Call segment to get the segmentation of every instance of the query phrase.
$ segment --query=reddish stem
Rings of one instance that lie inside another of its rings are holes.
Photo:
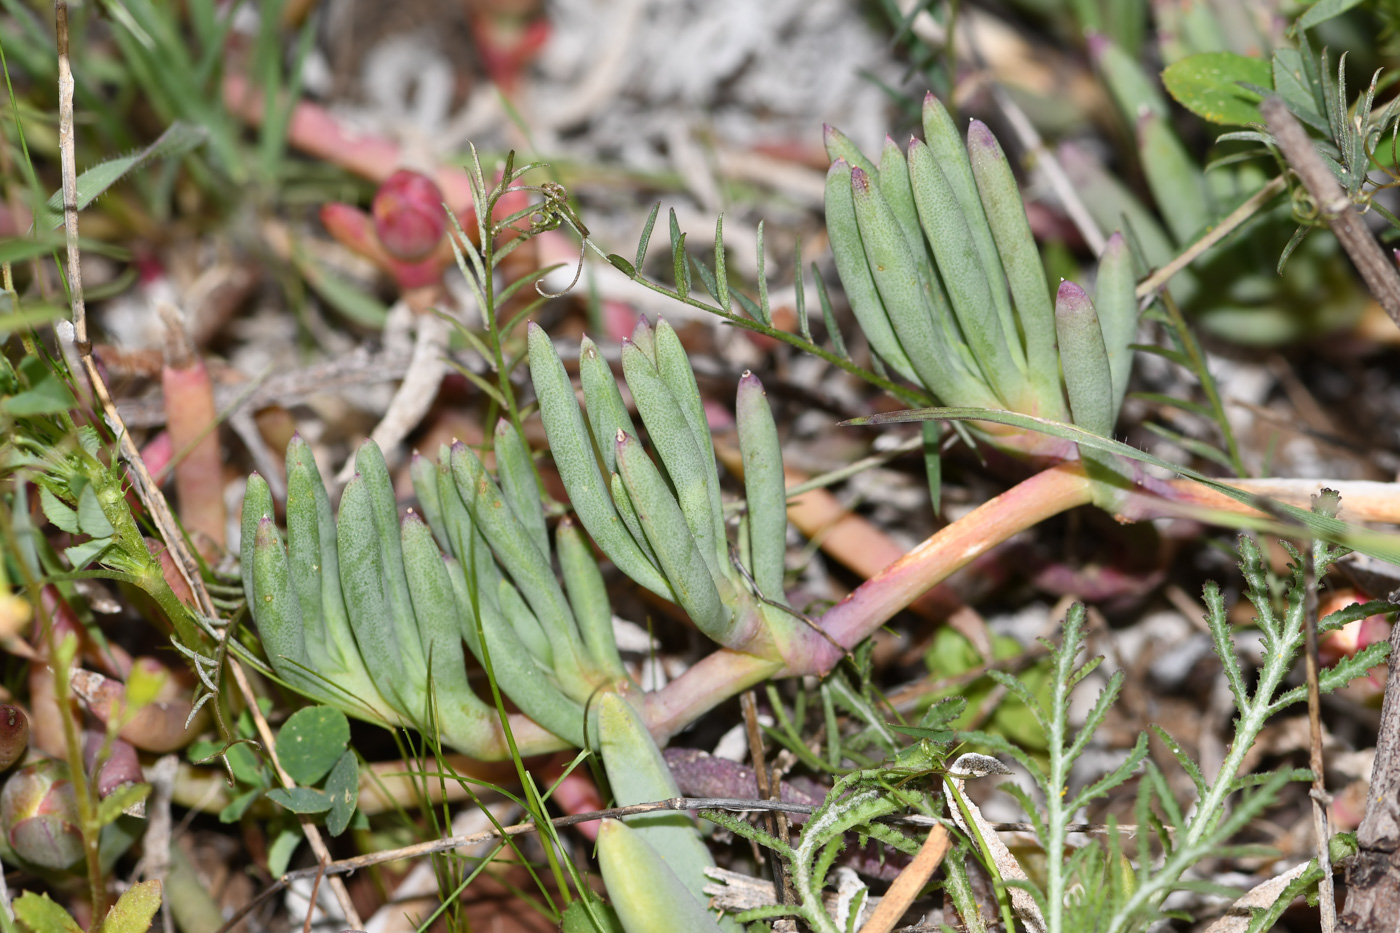
[[[187,531],[204,535],[222,550],[224,544],[227,514],[223,496],[224,484],[218,433],[218,416],[211,379],[203,361],[190,343],[182,323],[171,314],[167,319],[167,355],[162,377],[168,432],[177,457],[174,467],[175,483],[182,523]]]
[[[303,101],[294,105],[287,132],[288,142],[296,149],[376,182],[384,181],[403,164],[403,152],[399,146],[383,138],[350,132],[322,107]],[[230,111],[253,126],[260,126],[264,118],[264,95],[242,75],[230,72],[223,79],[223,98]],[[462,215],[471,210],[472,200],[470,178],[466,172],[458,168],[441,166],[432,175],[453,212]],[[463,228],[470,229],[475,225],[463,216]]]

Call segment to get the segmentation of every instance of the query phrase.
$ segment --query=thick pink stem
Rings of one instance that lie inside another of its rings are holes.
[[[1056,514],[1092,501],[1093,485],[1077,461],[1044,470],[975,509],[966,516],[950,524],[869,580],[824,614],[821,621],[827,634],[844,647],[851,648],[923,593],[994,546]],[[827,672],[841,657],[829,644],[824,655],[811,670],[784,672],[791,675]]]
[[[1226,481],[1230,486],[1252,494],[1263,496],[1302,508],[1310,508],[1312,499],[1324,488],[1340,492],[1342,510],[1339,517],[1347,521],[1400,523],[1400,483],[1369,481],[1352,481],[1317,479],[1262,478],[1258,479],[1233,479]],[[1260,514],[1242,503],[1197,482],[1180,479],[1169,481],[1171,501],[1187,505],[1247,514]]]
[[[201,533],[221,549],[225,542],[227,514],[223,496],[224,486],[218,431],[218,416],[211,379],[203,360],[193,348],[181,322],[168,320],[167,357],[162,376],[168,432],[178,460],[174,465],[175,482],[182,523],[188,531]]]
[[[309,102],[300,102],[294,106],[288,128],[288,142],[297,149],[373,181],[382,182],[403,165],[403,152],[399,146],[383,138],[350,132],[325,109]],[[264,117],[264,95],[244,77],[236,72],[224,75],[223,98],[230,111],[253,126],[260,125]],[[454,213],[462,214],[470,210],[472,203],[470,178],[466,172],[458,168],[443,166],[434,170],[433,177]],[[472,227],[463,216],[463,226],[468,230]]]

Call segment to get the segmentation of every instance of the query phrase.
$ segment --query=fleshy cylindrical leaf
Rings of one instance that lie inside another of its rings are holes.
[[[457,744],[487,735],[496,717],[474,693],[468,680],[461,644],[456,596],[444,562],[428,527],[417,514],[410,512],[402,522],[402,539],[406,573],[429,675],[427,682],[443,733],[454,737]],[[424,722],[429,721],[425,709]]]
[[[587,542],[572,521],[566,518],[560,521],[556,529],[556,549],[566,589],[585,647],[600,673],[614,681],[626,677],[617,648],[612,626],[612,610],[604,580]]]
[[[1174,258],[1176,251],[1169,237],[1156,218],[1129,190],[1086,153],[1070,144],[1059,148],[1060,163],[1100,230],[1122,229],[1131,231],[1134,245],[1150,268],[1163,266]],[[1190,269],[1184,269],[1173,278],[1172,287],[1174,296],[1179,303],[1186,302],[1197,286]]]
[[[1203,233],[1213,217],[1203,173],[1163,116],[1145,112],[1137,121],[1137,139],[1143,170],[1154,199],[1178,246],[1184,246]]]
[[[267,481],[254,471],[246,482],[240,521],[240,569],[245,597],[251,601],[253,590],[254,547],[260,519],[273,518],[275,514],[275,505]]]
[[[630,497],[617,472],[613,472],[609,478],[610,490],[614,504],[620,517],[634,539],[653,565],[659,568],[660,562],[647,539]],[[614,464],[616,442],[610,445],[614,450]],[[622,432],[635,437],[629,432],[618,429]]]
[[[541,493],[527,444],[507,418],[499,418],[495,432],[495,448],[498,473],[503,493],[520,522],[543,556],[549,558],[548,534],[543,510]]]
[[[450,553],[452,549],[451,542],[445,528],[437,478],[438,473],[437,465],[415,450],[410,458],[410,476],[421,511],[441,549]]]
[[[299,599],[306,652],[312,669],[328,674],[341,667],[340,653],[327,629],[323,603],[322,559],[319,511],[306,469],[291,468],[287,474],[287,549],[293,587]]]
[[[921,258],[920,251],[927,253],[908,172],[908,166],[903,152],[891,137],[887,135],[879,163],[878,185],[882,195],[899,221],[911,250],[915,253],[916,259]]]
[[[1133,361],[1133,351],[1129,348],[1136,335],[1138,314],[1133,263],[1130,251],[1121,234],[1116,232],[1108,240],[1099,261],[1094,302],[1111,372],[1115,421],[1126,391]]]
[[[372,493],[361,474],[356,473],[345,487],[341,498],[337,531],[338,550],[341,560],[341,583],[350,622],[361,654],[376,686],[397,711],[411,720],[422,715],[426,669],[410,604],[407,611],[396,611],[385,591],[383,562],[384,546],[373,512]]]
[[[1161,117],[1168,116],[1167,102],[1155,79],[1146,72],[1140,63],[1107,37],[1096,33],[1088,35],[1088,48],[1095,65],[1121,112],[1130,125],[1145,111]]]
[[[619,474],[636,511],[640,523],[681,606],[685,609],[700,630],[722,644],[732,631],[735,620],[722,601],[709,567],[702,555],[684,515],[663,478],[638,441],[621,432],[616,439]]]
[[[598,711],[598,733],[602,758],[615,799],[619,806],[666,799],[680,795],[679,789],[660,751],[637,711],[622,697],[610,692],[600,695],[596,703]],[[684,886],[697,898],[704,899],[705,869],[713,867],[713,859],[690,818],[684,814],[665,813],[635,816],[627,819],[625,824],[655,850]]]
[[[1021,365],[1012,349],[1012,342],[1020,343],[1014,330],[1009,335],[1003,328],[976,244],[953,188],[929,147],[913,138],[908,151],[909,171],[921,223],[933,251],[961,330],[981,369],[983,376],[1005,405],[1015,410],[1023,410],[1026,387]]]
[[[990,226],[978,193],[972,168],[963,140],[942,102],[930,92],[926,95],[922,111],[922,122],[925,132],[926,145],[949,184],[968,230],[1002,330],[1009,338],[1008,349],[1019,371],[1024,375],[1027,371],[1026,359],[1016,332],[1006,279]]]
[[[920,287],[913,256],[895,216],[869,177],[859,169],[852,169],[851,178],[856,218],[869,269],[899,341],[923,384],[945,404],[984,407],[1000,407],[993,392],[964,368],[961,355],[949,342],[945,328],[934,317],[934,309]]]
[[[843,161],[849,166],[857,167],[866,172],[872,179],[878,179],[878,170],[874,163],[863,154],[854,142],[833,126],[824,124],[823,129],[825,148],[830,162]]]
[[[688,889],[669,867],[664,854],[652,847],[634,830],[617,820],[605,820],[600,824],[597,845],[600,867],[612,904],[626,933],[720,933],[721,928],[714,917]]]
[[[650,435],[651,443],[667,473],[689,530],[711,574],[718,579],[721,572],[718,562],[718,547],[710,486],[702,453],[678,401],[645,355],[629,341],[623,341],[622,362],[628,385],[643,421]],[[655,551],[657,542],[648,535]],[[633,504],[640,510],[640,505],[633,496]]]
[[[1029,375],[1038,406],[1034,413],[1053,420],[1066,420],[1056,344],[1053,305],[1050,298],[1044,268],[1025,211],[1024,202],[1009,163],[997,140],[985,124],[973,119],[968,133],[967,147],[978,192],[1008,284],[1025,343]]]
[[[549,637],[555,669],[565,681],[579,676],[582,649],[572,612],[549,562],[530,541],[523,526],[506,504],[502,494],[473,451],[460,442],[452,447],[451,466],[458,491],[474,522]]]
[[[509,580],[502,579],[498,582],[497,594],[500,610],[515,631],[521,642],[543,668],[551,670],[555,668],[553,650],[548,635],[538,619],[518,591]]]
[[[828,170],[825,191],[825,216],[837,271],[852,311],[875,353],[900,375],[912,382],[919,381],[896,335],[871,273],[857,222],[851,186],[851,166],[847,161],[837,159]]]
[[[656,328],[656,370],[662,381],[671,392],[700,453],[699,466],[704,478],[709,498],[717,558],[720,568],[726,567],[728,555],[718,473],[712,437],[698,386],[687,354],[676,332],[666,320],[659,319]]]
[[[1056,322],[1063,370],[1072,416],[1076,425],[1100,436],[1110,437],[1113,425],[1112,379],[1102,333],[1092,302],[1079,286],[1066,281],[1061,283],[1056,301]]]
[[[540,402],[540,412],[556,467],[568,493],[572,508],[597,544],[629,578],[666,599],[675,598],[665,579],[633,540],[613,505],[592,450],[589,438],[572,384],[547,334],[532,322],[528,327],[529,361],[533,383]],[[611,439],[599,438],[599,443],[610,443]]]
[[[412,606],[403,565],[398,505],[386,462],[377,444],[370,439],[360,445],[355,457],[356,470],[362,481],[379,541],[383,589],[395,626],[404,630],[406,636],[400,639],[401,648],[410,654],[406,661],[416,666],[421,663],[421,650],[416,643],[417,624],[413,622]]]
[[[643,352],[653,365],[656,365],[655,332],[645,315],[641,315],[635,325],[630,339],[635,346]]]
[[[321,615],[329,639],[338,655],[342,670],[358,670],[364,677],[368,677],[358,651],[349,622],[340,582],[336,524],[329,498],[310,446],[298,436],[294,436],[288,447],[286,462],[289,491],[295,483],[299,496],[308,491],[315,504],[317,517],[316,529],[319,542],[319,569],[321,588]]]
[[[616,468],[613,440],[619,428],[636,437],[637,432],[624,402],[611,369],[593,341],[585,335],[580,343],[579,364],[580,382],[584,393],[588,421],[605,468],[605,473],[614,473]]]
[[[514,629],[501,614],[494,593],[488,600],[483,587],[475,587],[469,583],[458,561],[453,560],[444,562],[456,596],[463,625],[471,628],[474,634],[468,644],[478,646],[474,652],[484,665],[488,657],[497,683],[522,712],[540,726],[577,747],[586,745],[583,708],[564,694],[553,680],[552,673],[539,665],[520,641]],[[476,632],[478,621],[485,638],[486,653],[481,651],[481,642]]]
[[[751,572],[762,595],[777,602],[785,602],[783,589],[786,546],[786,496],[781,449],[774,419],[760,380],[747,370],[740,379],[736,408],[739,443],[743,462],[745,491],[748,508],[748,534]]]

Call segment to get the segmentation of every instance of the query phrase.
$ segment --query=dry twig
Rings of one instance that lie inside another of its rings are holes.
[[[1400,275],[1393,261],[1387,258],[1350,200],[1322,160],[1306,132],[1281,98],[1272,95],[1259,105],[1270,131],[1285,159],[1309,193],[1317,207],[1320,215],[1329,225],[1358,269],[1370,290],[1390,317],[1400,326]]]

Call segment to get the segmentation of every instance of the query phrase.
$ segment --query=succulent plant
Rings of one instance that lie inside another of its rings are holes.
[[[875,353],[893,370],[924,387],[946,406],[1008,410],[1056,421],[1070,421],[1098,435],[1109,436],[1127,386],[1137,314],[1131,256],[1121,236],[1111,237],[1099,261],[1097,294],[1093,300],[1075,284],[1065,282],[1053,303],[1015,178],[995,135],[980,121],[972,120],[965,146],[944,105],[930,94],[922,107],[926,140],[911,139],[905,156],[888,137],[877,166],[836,129],[827,127],[826,146],[832,161],[826,184],[827,221],[838,272],[853,310]],[[981,429],[995,444],[1029,454],[1070,455],[1062,441],[991,427]]]
[[[20,708],[5,704],[0,706],[0,771],[7,770],[23,757],[28,746],[30,728],[28,718]]]
[[[55,870],[67,869],[82,858],[83,852],[76,800],[66,765],[56,760],[43,760],[24,767],[10,776],[0,794],[0,824],[10,849],[23,860],[40,867]]]

